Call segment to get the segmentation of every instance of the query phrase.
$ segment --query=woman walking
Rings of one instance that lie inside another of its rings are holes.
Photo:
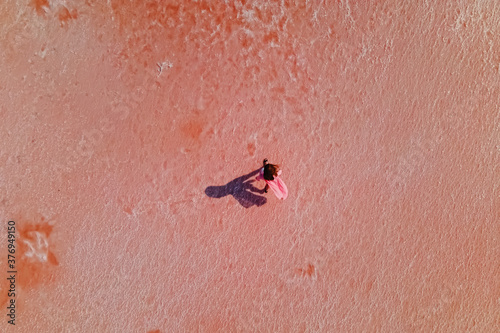
[[[282,200],[286,199],[288,195],[288,191],[287,187],[283,181],[279,176],[280,176],[282,172],[278,165],[270,164],[266,158],[263,162],[263,167],[260,171],[259,175],[257,176],[256,180],[264,179],[266,183],[266,186],[264,190],[267,194],[268,189],[271,188],[277,197]]]

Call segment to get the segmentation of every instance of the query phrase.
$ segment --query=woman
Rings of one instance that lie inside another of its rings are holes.
[[[279,165],[269,164],[267,159],[264,159],[263,163],[263,167],[260,171],[259,175],[257,176],[256,180],[264,179],[266,183],[266,186],[264,190],[267,194],[269,187],[270,187],[278,198],[283,200],[287,198],[288,194],[288,190],[285,184],[280,177],[282,171],[280,170]]]

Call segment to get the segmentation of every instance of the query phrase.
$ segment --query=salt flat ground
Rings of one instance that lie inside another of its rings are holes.
[[[2,331],[37,332],[498,332],[500,328],[500,160],[500,7],[496,1],[167,1],[112,0],[108,1],[4,0],[0,6],[0,216],[5,240],[7,222],[14,219],[17,229],[16,327],[7,324],[8,281],[1,277]],[[263,182],[251,182],[264,157],[281,166],[290,197],[284,201],[259,193]],[[0,246],[0,276],[6,276],[7,241]]]

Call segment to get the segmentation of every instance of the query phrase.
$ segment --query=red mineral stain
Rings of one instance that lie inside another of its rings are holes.
[[[52,271],[53,267],[59,265],[58,261],[55,255],[51,250],[52,247],[49,241],[50,235],[54,228],[42,219],[42,223],[36,224],[29,223],[25,224],[19,223],[18,232],[19,230],[19,237],[16,242],[18,249],[17,253],[18,279],[19,286],[24,287],[33,287],[43,283],[54,281],[54,276]]]
[[[305,276],[311,277],[315,272],[315,268],[312,264],[308,264],[307,269],[299,268],[296,270],[298,274],[304,277]]]
[[[264,36],[263,41],[266,43],[278,43],[279,37],[277,32],[275,31],[269,33]]]
[[[271,91],[277,94],[284,94],[285,92],[285,88],[282,86],[278,86],[280,87],[275,87],[271,89]]]
[[[47,258],[49,263],[53,265],[58,266],[59,264],[57,259],[53,253],[51,252],[49,252]]]
[[[15,219],[16,223],[15,255],[15,266],[13,270],[17,271],[16,278],[16,288],[28,288],[37,286],[41,284],[45,284],[54,280],[54,273],[53,268],[60,265],[55,255],[51,250],[52,246],[49,240],[53,228],[43,217],[40,223],[36,224],[31,222],[26,222],[21,219]],[[7,292],[9,288],[9,281],[2,279],[0,282],[0,306],[3,306],[8,300]]]
[[[61,27],[65,26],[69,20],[76,19],[77,17],[77,11],[78,10],[74,9],[70,12],[64,5],[58,12],[58,18],[60,22]]]
[[[185,52],[187,48],[192,48],[196,45],[199,47],[210,44],[217,40],[221,41],[230,31],[238,31],[243,23],[240,14],[233,4],[227,4],[223,2],[197,1],[185,1],[181,2],[172,0],[156,1],[110,0],[109,12],[104,13],[113,17],[120,27],[120,31],[127,39],[122,48],[116,54],[121,57],[127,56],[134,61],[126,62],[122,59],[118,59],[120,66],[127,66],[129,71],[137,70],[145,62],[150,66],[159,60],[161,49],[165,47],[155,41],[164,40],[170,53]],[[180,42],[186,40],[190,43]]]
[[[253,40],[254,39],[250,37],[245,34],[242,34],[241,38],[240,36],[240,42],[242,47],[247,48],[252,44]]]
[[[255,144],[251,143],[249,143],[247,147],[248,151],[250,155],[250,156],[254,156],[256,149]]]
[[[39,15],[44,15],[49,8],[50,6],[48,0],[32,0],[31,4]]]
[[[181,126],[181,131],[188,137],[197,140],[200,136],[203,130],[203,125],[198,121],[191,121]]]
[[[146,332],[149,333],[161,333],[159,329],[155,330],[153,330]]]

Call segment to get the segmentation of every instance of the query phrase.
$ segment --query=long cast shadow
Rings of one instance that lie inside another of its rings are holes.
[[[263,196],[258,195],[254,193],[264,194],[264,189],[258,189],[252,184],[256,179],[248,179],[258,174],[260,169],[258,169],[246,175],[237,178],[222,186],[210,186],[205,189],[206,195],[212,198],[221,198],[231,194],[243,207],[248,208],[252,206],[263,206],[268,200]]]

